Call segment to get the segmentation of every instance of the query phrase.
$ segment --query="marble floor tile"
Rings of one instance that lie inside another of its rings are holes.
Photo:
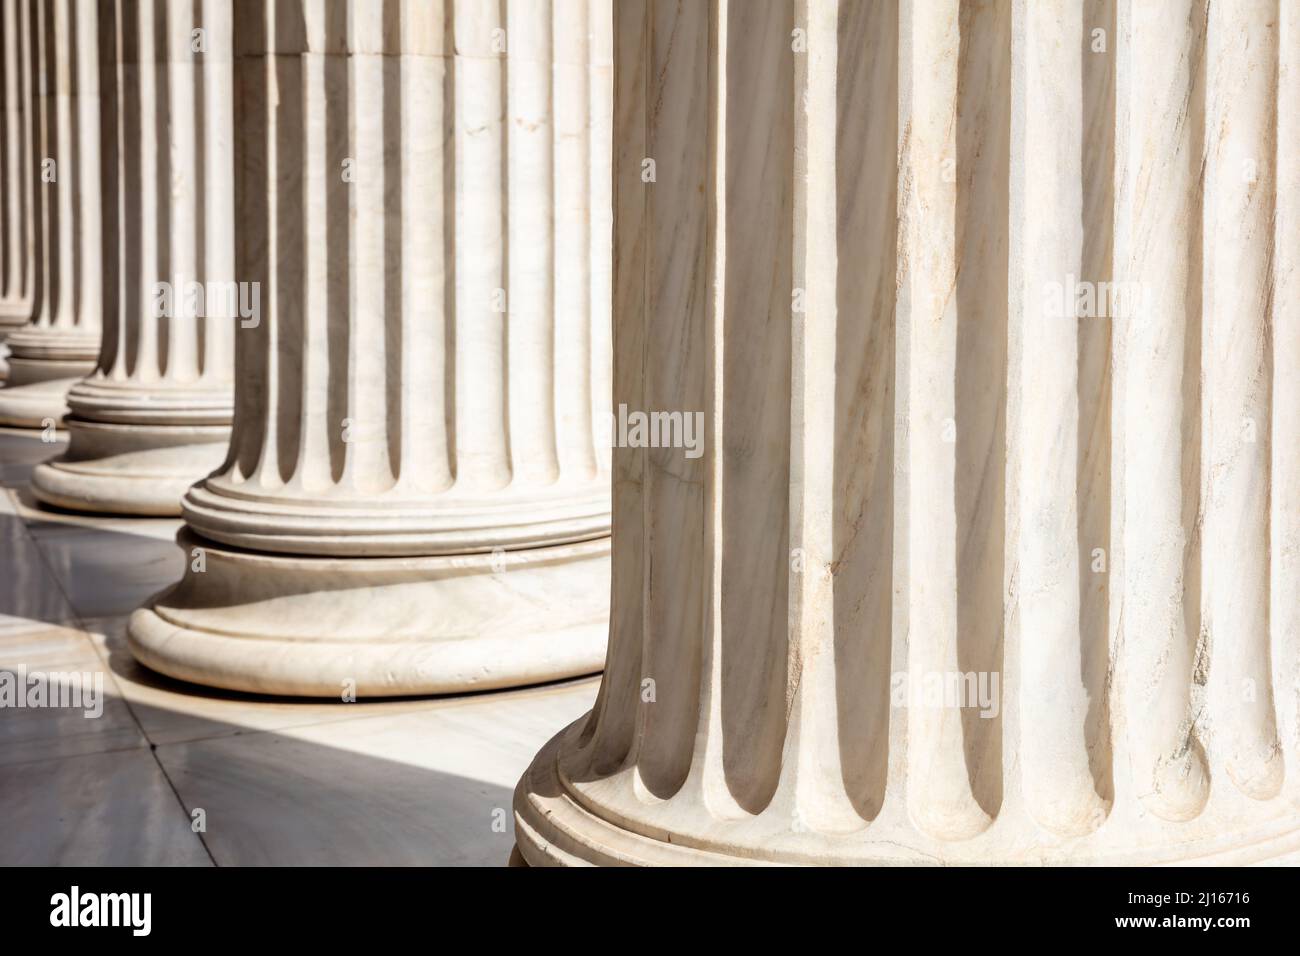
[[[55,668],[61,665],[88,665],[101,666],[94,644],[89,636],[74,625],[64,626],[44,626],[6,632],[0,629],[0,668],[23,665],[32,668]]]
[[[0,721],[0,767],[75,755],[143,747],[147,742],[127,704],[88,636],[72,628],[56,628],[39,631],[0,635],[0,695],[4,707]]]
[[[140,748],[33,762],[5,768],[0,774],[0,818],[3,822],[4,839],[0,840],[0,865],[210,865],[211,861],[164,774],[148,749]]]
[[[55,442],[43,441],[43,431],[34,429],[0,428],[0,486],[19,486],[26,483],[36,465],[63,452],[67,445],[67,433],[61,430],[54,432]]]
[[[137,533],[133,521],[121,520],[109,527],[48,524],[39,528],[29,526],[35,543],[77,615],[83,619],[126,614],[140,606],[151,596],[179,579],[184,567],[184,555],[171,539]]]
[[[0,772],[7,775],[24,773],[23,765],[88,754],[133,750],[146,747],[147,743],[124,701],[105,690],[102,713],[99,717],[87,716],[82,710],[64,708],[6,709],[0,728],[0,767],[5,768]]]
[[[10,496],[0,489],[0,635],[20,631],[41,630],[75,619],[75,611],[57,581],[51,577],[49,566],[22,518],[14,512]]]
[[[208,823],[205,841],[218,865],[504,865],[513,844],[511,797],[514,785],[539,746],[592,705],[599,682],[591,680],[560,687],[461,698],[434,709],[404,714],[386,715],[157,747],[157,755],[188,809],[204,808]]]

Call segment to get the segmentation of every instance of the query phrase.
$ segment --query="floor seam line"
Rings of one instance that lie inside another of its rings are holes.
[[[186,805],[175,783],[158,756],[157,745],[150,744],[150,755],[166,781],[183,813],[191,822],[191,832],[198,840],[214,869],[221,867],[207,843],[203,832],[192,830],[193,817]]]

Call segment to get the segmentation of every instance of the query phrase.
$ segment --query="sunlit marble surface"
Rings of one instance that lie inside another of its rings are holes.
[[[41,670],[102,674],[105,701],[102,716],[91,719],[72,709],[0,709],[0,818],[7,823],[0,864],[335,865],[504,865],[514,841],[510,791],[534,753],[553,733],[589,708],[597,690],[595,679],[517,691],[432,699],[296,703],[202,689],[153,674],[135,662],[123,644],[124,613],[176,579],[182,559],[171,538],[178,523],[44,511],[32,498],[27,485],[32,465],[61,451],[59,443],[42,443],[38,433],[0,430],[0,671]],[[204,810],[206,831],[195,833],[192,822],[195,810]]]

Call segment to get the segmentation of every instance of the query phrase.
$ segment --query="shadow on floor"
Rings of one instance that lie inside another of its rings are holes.
[[[111,522],[37,507],[24,483],[33,465],[59,451],[58,447],[6,434],[0,436],[0,480],[31,512],[25,515],[0,513],[0,614],[27,622],[101,629],[108,635],[93,665],[89,654],[68,666],[102,668],[117,688],[103,724],[51,709],[14,714],[0,741],[12,760],[0,764],[0,816],[7,839],[0,840],[0,865],[506,865],[513,847],[512,788],[538,747],[589,705],[595,687],[589,679],[552,687],[415,701],[295,702],[197,687],[150,672],[132,659],[122,637],[123,616],[180,577],[184,557],[166,533],[136,534],[130,519]]]
[[[0,813],[12,838],[0,842],[0,865],[123,865],[506,866],[513,844],[512,787],[542,743],[583,710],[595,690],[580,698],[568,687],[549,687],[428,701],[338,703],[281,701],[195,688],[151,673],[135,662],[116,638],[110,645],[107,668],[120,688],[125,680],[138,686],[126,698],[109,699],[112,721],[92,730],[78,727],[79,715],[51,710],[23,716],[59,725],[31,728],[46,739],[6,741],[25,750],[23,762],[0,765]],[[176,708],[140,701],[142,687],[188,695]],[[83,745],[89,752],[56,755],[69,736],[103,731],[103,739]],[[237,724],[202,711],[246,704]]]

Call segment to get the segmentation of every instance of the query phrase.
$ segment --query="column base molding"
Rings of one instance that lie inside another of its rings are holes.
[[[5,338],[12,352],[12,362],[21,361],[33,363],[33,373],[39,375],[40,365],[47,363],[54,367],[73,365],[84,369],[83,376],[93,371],[97,363],[100,341],[100,333],[71,332],[46,328],[33,328],[29,326],[10,332]],[[63,373],[45,375],[44,378],[63,377]],[[41,381],[41,377],[35,377],[31,381]]]
[[[183,426],[221,426],[228,433],[233,414],[232,385],[228,382],[178,384],[166,381],[151,382],[117,381],[98,374],[81,382],[69,393],[68,402],[74,418],[85,422],[173,429]]]
[[[0,426],[41,428],[48,419],[59,423],[68,412],[66,397],[69,390],[96,367],[99,342],[97,333],[92,336],[79,332],[26,327],[7,334],[5,341],[9,348],[8,371],[4,387],[0,392]]]
[[[127,425],[86,421],[72,415],[65,422],[70,439],[66,454],[36,467],[32,476],[32,491],[40,501],[70,510],[151,516],[180,516],[182,498],[189,486],[220,466],[225,457],[229,426],[159,425]]]
[[[17,306],[12,303],[0,304],[0,383],[6,382],[9,374],[8,358],[10,351],[6,342],[7,338],[24,327],[30,319],[31,305]]]
[[[67,393],[85,372],[94,367],[92,362],[83,366],[79,375],[74,368],[64,366],[60,371],[73,371],[72,375],[32,381],[30,364],[11,355],[9,359],[10,371],[4,388],[0,390],[0,425],[12,427],[41,428],[49,421],[61,426],[68,409],[66,401]],[[50,370],[42,367],[41,372]]]
[[[491,555],[387,558],[325,558],[249,552],[213,543],[183,528],[176,539],[187,555],[184,579],[132,615],[127,632],[131,652],[146,666],[177,679],[237,691],[305,697],[338,697],[353,686],[358,697],[427,695],[487,690],[545,682],[595,673],[602,668],[608,620],[610,539]]]
[[[371,499],[322,497],[305,491],[291,498],[278,491],[268,494],[251,481],[236,485],[223,476],[215,476],[191,488],[182,502],[184,520],[203,537],[239,548],[281,553],[348,556],[457,555],[501,549],[539,549],[603,538],[610,533],[609,493],[603,487],[583,486],[565,495],[503,491],[461,496],[453,491],[386,500],[381,494]]]
[[[232,412],[229,389],[161,384],[144,385],[96,377],[81,381],[66,396],[70,412],[65,421],[70,443],[64,455],[37,468],[33,475],[33,492],[43,502],[72,510],[155,516],[179,516],[182,497],[191,485],[217,469],[225,458]]]
[[[528,866],[638,865],[642,866],[865,865],[1300,865],[1300,831],[1293,806],[1283,797],[1273,798],[1267,822],[1234,828],[1219,822],[1226,818],[1259,819],[1264,803],[1248,818],[1235,811],[1244,797],[1227,787],[1211,798],[1203,820],[1178,825],[1118,806],[1096,832],[1074,839],[1056,838],[1038,828],[1023,810],[1006,806],[988,830],[971,840],[930,840],[913,827],[905,808],[887,803],[876,819],[849,833],[817,832],[810,826],[795,826],[789,794],[779,791],[766,810],[757,814],[711,814],[705,788],[693,772],[677,794],[664,799],[649,795],[630,769],[588,781],[582,735],[588,717],[582,717],[557,735],[540,751],[516,788],[514,805],[517,851]]]

